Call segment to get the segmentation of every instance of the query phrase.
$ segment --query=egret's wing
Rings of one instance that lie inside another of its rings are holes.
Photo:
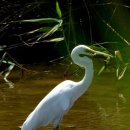
[[[67,111],[68,110],[70,106],[70,102],[67,96],[63,95],[61,95],[60,97],[60,101],[61,109],[62,107],[63,111]]]

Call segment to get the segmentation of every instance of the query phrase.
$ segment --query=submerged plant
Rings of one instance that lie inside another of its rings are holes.
[[[0,72],[0,75],[9,86],[11,88],[15,87],[14,86],[14,82],[13,84],[10,80],[7,79],[9,75],[13,69],[15,65],[16,64],[8,60],[6,60],[6,53],[7,55],[6,51],[3,55],[1,60],[0,61],[0,68],[2,64],[4,64],[9,65],[7,67]]]

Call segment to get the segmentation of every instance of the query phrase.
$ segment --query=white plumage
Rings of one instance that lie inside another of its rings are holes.
[[[23,124],[22,129],[23,130],[35,130],[41,126],[46,126],[51,123],[53,123],[53,130],[58,130],[60,122],[64,114],[65,113],[69,110],[77,99],[85,92],[86,92],[92,81],[93,75],[93,63],[90,57],[92,57],[96,54],[100,54],[106,56],[107,56],[107,54],[98,52],[99,51],[95,51],[84,45],[79,45],[73,49],[71,55],[73,62],[81,67],[85,68],[85,75],[81,81],[77,82],[76,82],[69,80],[64,81],[55,87],[48,95],[43,98],[41,102],[37,105],[33,112],[29,115]]]

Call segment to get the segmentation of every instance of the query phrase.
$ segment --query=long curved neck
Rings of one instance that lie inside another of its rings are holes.
[[[80,82],[82,85],[83,86],[87,86],[84,88],[88,88],[90,85],[92,81],[93,75],[93,62],[90,62],[85,68],[85,74],[83,78]]]
[[[91,62],[88,64],[87,65],[85,68],[85,74],[82,80],[78,82],[77,90],[78,92],[77,99],[79,97],[86,92],[90,85],[92,81],[93,77],[93,62]]]

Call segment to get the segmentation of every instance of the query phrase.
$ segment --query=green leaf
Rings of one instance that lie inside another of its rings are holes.
[[[50,30],[51,30],[52,27],[43,27],[36,29],[28,32],[27,34],[31,34],[37,32],[46,32]]]
[[[124,75],[127,69],[129,63],[126,63],[124,67],[123,68],[119,67],[117,68],[116,73],[118,80],[120,80]]]
[[[55,38],[47,40],[44,40],[44,42],[59,42],[64,40],[64,37],[59,37],[61,38]]]
[[[60,19],[62,17],[62,13],[61,12],[58,1],[56,1],[56,11]]]
[[[123,60],[122,56],[119,50],[115,51],[115,58],[120,61],[124,61]]]
[[[105,69],[106,67],[104,66],[106,65],[102,66],[97,75],[100,75]]]
[[[37,40],[38,41],[43,38],[48,37],[46,36],[50,36],[57,31],[58,31],[59,27],[60,29],[60,24],[58,24],[53,27],[48,31],[44,33],[42,33],[44,34],[40,36]]]
[[[42,27],[40,28],[39,28],[38,32],[46,32],[50,30],[51,30],[52,27]]]
[[[19,22],[28,22],[41,23],[56,23],[54,22],[59,23],[61,22],[61,20],[54,18],[38,18],[40,19],[35,19],[21,20],[16,21]]]

